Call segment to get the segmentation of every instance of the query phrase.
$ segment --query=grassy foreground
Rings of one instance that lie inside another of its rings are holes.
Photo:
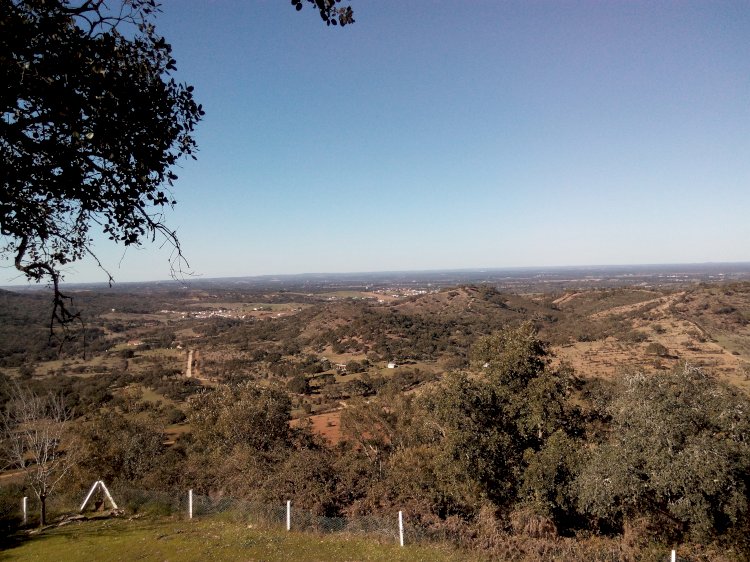
[[[321,535],[251,528],[238,523],[209,520],[142,519],[134,520],[113,519],[76,522],[29,536],[21,535],[7,538],[0,546],[0,561],[12,560],[64,562],[69,561],[115,560],[194,561],[214,560],[227,561],[395,561],[429,561],[480,560],[466,553],[447,548],[391,545],[368,539],[341,535]]]

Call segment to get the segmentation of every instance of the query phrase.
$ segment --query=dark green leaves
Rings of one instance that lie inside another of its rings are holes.
[[[748,519],[747,487],[750,470],[750,423],[747,416],[750,406],[747,398],[695,368],[685,365],[670,373],[630,375],[621,386],[619,395],[610,406],[613,426],[610,440],[592,450],[578,483],[581,506],[596,517],[632,519],[649,516],[667,536],[669,531],[690,533],[702,539],[713,537]]]
[[[317,9],[322,20],[328,25],[338,25],[343,26],[354,23],[353,12],[351,6],[341,7],[335,6],[341,0],[307,0],[310,4],[314,4]],[[297,11],[302,10],[303,5],[302,0],[291,0],[291,3]]]
[[[176,66],[168,43],[156,33],[150,18],[157,5],[151,0],[132,0],[110,10],[100,2],[0,0],[0,73],[5,79],[0,95],[0,156],[1,160],[0,229],[7,242],[2,251],[15,259],[17,268],[32,280],[50,279],[57,288],[60,265],[91,254],[89,228],[100,226],[111,239],[127,244],[140,244],[144,236],[164,235],[181,254],[175,234],[163,224],[161,209],[174,200],[163,188],[177,179],[172,169],[182,156],[194,157],[197,148],[192,131],[204,113],[193,97],[193,87],[178,83],[169,76]]]

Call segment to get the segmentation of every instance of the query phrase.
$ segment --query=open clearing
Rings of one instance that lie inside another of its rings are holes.
[[[374,540],[342,535],[327,535],[252,528],[246,524],[213,520],[182,520],[170,519],[148,520],[110,520],[71,523],[66,526],[50,529],[39,535],[7,537],[1,544],[0,561],[27,560],[57,562],[103,560],[201,561],[210,560],[233,561],[284,561],[293,560],[316,561],[429,561],[480,560],[475,556],[449,548],[413,546],[400,547],[395,544],[381,544]]]
[[[302,425],[304,423],[310,423],[313,432],[323,437],[330,444],[335,445],[341,441],[341,430],[340,426],[341,410],[332,411],[313,415],[304,418],[292,420],[290,423],[293,427]]]
[[[720,309],[719,298],[714,287],[688,294],[684,291],[627,304],[601,308],[587,317],[592,321],[616,317],[625,318],[635,333],[640,334],[643,341],[629,341],[625,338],[608,337],[594,341],[579,341],[553,348],[557,360],[568,362],[580,376],[613,378],[627,370],[650,372],[672,369],[680,360],[706,369],[712,374],[750,393],[750,354],[746,345],[749,330],[745,319],[732,323],[733,318],[721,310],[734,312],[735,308],[724,304],[725,309]],[[734,298],[732,303],[742,310],[748,310],[745,293],[725,291]],[[667,352],[659,356],[649,352],[649,344],[662,344]]]

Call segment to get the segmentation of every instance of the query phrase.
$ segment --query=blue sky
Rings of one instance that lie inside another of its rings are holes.
[[[327,28],[310,5],[298,14],[288,1],[166,0],[156,27],[173,46],[180,80],[191,83],[207,114],[197,133],[200,150],[197,162],[184,162],[174,193],[179,203],[166,219],[177,229],[193,270],[206,277],[293,273],[531,266],[750,261],[750,5],[746,2],[646,2],[351,0],[357,23],[345,28]],[[168,278],[168,251],[154,244],[126,253],[103,242],[96,248],[118,282]],[[69,268],[66,281],[105,280],[90,263]]]

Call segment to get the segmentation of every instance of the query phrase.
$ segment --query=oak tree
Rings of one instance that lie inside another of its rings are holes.
[[[529,503],[545,515],[561,515],[571,508],[564,499],[566,489],[573,476],[568,458],[552,472],[543,470],[548,459],[561,460],[560,450],[573,446],[579,420],[578,412],[570,404],[568,398],[572,382],[572,372],[564,366],[555,367],[551,365],[547,344],[540,340],[532,324],[526,323],[516,328],[507,327],[494,334],[480,338],[472,348],[473,374],[453,373],[431,392],[426,392],[421,400],[425,410],[424,421],[433,431],[443,471],[455,471],[449,480],[460,494],[449,488],[445,492],[453,503],[469,505],[475,510],[487,499],[499,507],[509,507],[519,501]],[[476,495],[473,499],[464,493],[472,490]]]
[[[162,236],[173,248],[172,271],[185,264],[176,232],[165,224],[163,211],[176,203],[170,190],[177,178],[173,168],[182,157],[195,157],[197,147],[193,132],[204,113],[193,94],[193,87],[175,80],[176,63],[170,45],[157,32],[153,20],[159,8],[157,0],[0,0],[0,181],[0,257],[10,260],[29,281],[51,283],[55,293],[49,329],[76,318],[60,289],[63,266],[90,256],[100,264],[93,249],[93,231],[100,230],[114,242],[133,247]],[[354,22],[351,8],[338,6],[338,0],[306,0],[315,6],[326,24],[343,26]],[[296,10],[302,9],[302,0],[292,0]]]
[[[194,128],[204,113],[193,97],[193,88],[174,79],[176,67],[169,44],[156,31],[152,19],[158,7],[155,0],[129,0],[112,7],[100,0],[0,0],[0,71],[5,86],[0,90],[0,182],[0,227],[2,251],[29,280],[51,282],[56,292],[52,320],[64,323],[72,318],[60,289],[61,268],[88,255],[97,258],[92,247],[92,228],[98,228],[113,241],[131,246],[162,234],[174,247],[177,259],[182,257],[176,234],[163,222],[163,210],[175,203],[169,189],[177,177],[172,169],[183,156],[195,156]]]
[[[308,4],[312,4],[318,9],[321,19],[328,25],[338,25],[343,26],[354,23],[353,12],[351,6],[337,6],[341,0],[307,0]],[[303,6],[302,0],[291,0],[291,3],[297,11],[302,10]]]
[[[677,539],[688,533],[701,540],[732,532],[744,533],[750,520],[748,493],[750,489],[750,423],[747,418],[750,404],[746,396],[694,367],[683,365],[670,372],[647,375],[638,373],[626,377],[609,409],[613,427],[608,440],[590,451],[585,467],[578,479],[580,505],[592,516],[624,525],[640,518],[647,518],[662,535]]]

